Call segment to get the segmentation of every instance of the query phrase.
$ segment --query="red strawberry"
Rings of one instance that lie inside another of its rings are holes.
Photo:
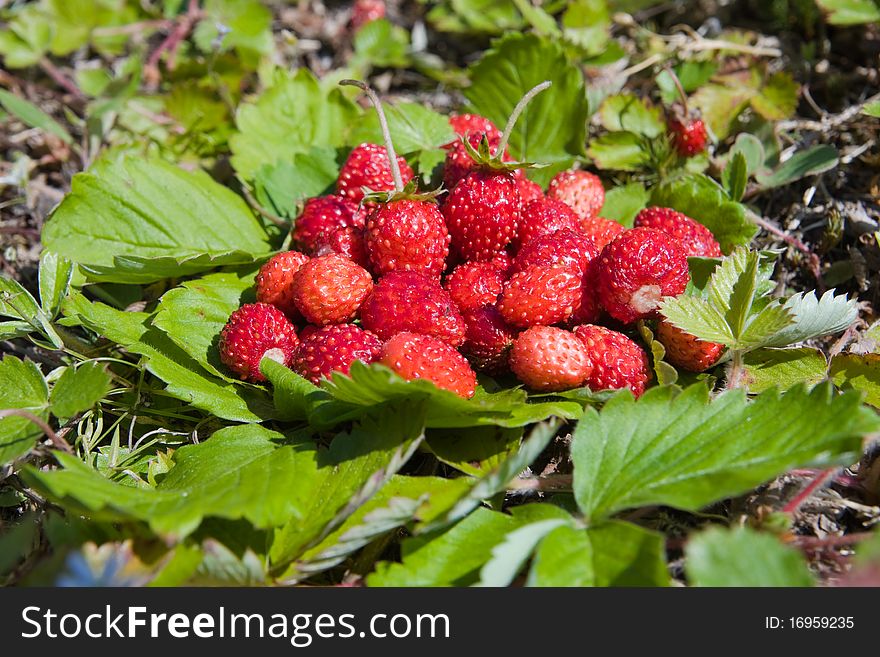
[[[306,320],[317,325],[324,325],[348,322],[356,316],[358,309],[372,288],[372,279],[368,272],[344,256],[337,254],[330,254],[314,258],[300,268],[294,276],[292,288],[294,302]]]
[[[326,234],[320,235],[316,241],[314,255],[318,256],[336,253],[344,256],[366,269],[369,265],[364,239],[364,230],[353,227],[346,227],[336,229]]]
[[[360,312],[363,327],[377,334],[384,341],[401,332],[411,332],[434,336],[454,346],[459,346],[464,340],[465,326],[459,310],[448,294],[441,286],[438,280],[416,272],[396,271],[382,277],[362,305]]]
[[[590,218],[581,218],[580,227],[581,232],[590,237],[596,246],[600,250],[618,236],[627,230],[621,223],[598,216]]]
[[[292,292],[292,282],[295,274],[303,264],[309,260],[308,256],[296,251],[288,251],[277,254],[268,260],[260,269],[256,277],[256,300],[261,303],[271,304],[278,308],[292,321],[298,321],[301,316],[293,301]]]
[[[445,268],[445,262],[448,255],[450,240],[444,219],[434,202],[403,199],[381,204],[367,217],[365,244],[372,271],[378,276],[396,270],[416,271],[432,276],[439,276]]]
[[[314,254],[320,240],[324,236],[339,228],[350,227],[362,228],[364,224],[365,213],[359,209],[357,204],[340,196],[329,195],[308,199],[305,203],[302,211],[295,221],[293,233],[294,242],[307,253]]]
[[[485,305],[494,305],[501,292],[506,278],[505,274],[492,262],[469,262],[458,265],[446,279],[444,286],[457,306],[462,312],[473,310]]]
[[[722,253],[719,245],[710,230],[698,222],[684,214],[669,208],[653,206],[641,210],[635,220],[634,225],[638,227],[645,227],[659,230],[674,237],[689,256],[721,257]]]
[[[476,369],[493,374],[500,374],[509,370],[508,361],[509,352],[517,332],[505,322],[496,307],[489,304],[463,313],[466,329],[466,339],[460,350]]]
[[[521,201],[513,173],[476,170],[466,176],[452,191],[447,198],[442,209],[451,238],[452,247],[466,260],[490,260],[513,240],[516,234],[521,212]]]
[[[355,0],[351,21],[352,30],[357,31],[364,25],[368,23],[385,17],[386,9],[384,0]]]
[[[388,367],[406,380],[423,379],[433,382],[437,387],[451,391],[464,398],[469,398],[474,395],[476,387],[476,376],[464,357],[452,347],[435,337],[409,332],[403,332],[397,334],[386,342],[382,350],[380,362]]]
[[[504,273],[505,277],[509,275],[513,266],[513,259],[507,251],[500,251],[495,254],[487,261],[493,264]]]
[[[317,385],[323,377],[329,378],[331,373],[335,371],[348,374],[350,366],[356,359],[370,364],[379,358],[383,343],[377,336],[352,324],[338,324],[324,327],[310,333],[307,337],[303,336],[294,358],[292,368],[299,374]]]
[[[602,311],[596,287],[595,261],[592,261],[587,267],[583,277],[580,292],[580,296],[573,312],[567,323],[568,326],[576,326],[580,324],[593,324],[599,321],[602,316]]]
[[[581,297],[582,274],[577,268],[563,265],[551,266],[536,265],[514,274],[505,285],[498,307],[502,316],[509,324],[519,327],[556,324],[570,318]]]
[[[667,122],[667,128],[672,140],[673,146],[681,157],[690,158],[704,151],[707,145],[708,135],[704,122],[698,118],[685,118],[677,116],[671,116]]]
[[[222,362],[243,379],[258,382],[266,380],[259,369],[260,360],[265,356],[285,365],[289,365],[294,355],[298,342],[295,328],[280,310],[269,304],[257,303],[244,305],[233,313],[221,331],[219,341],[219,349]]]
[[[525,244],[514,259],[512,272],[516,273],[536,265],[546,266],[559,265],[573,266],[581,272],[585,272],[589,263],[599,254],[599,250],[590,238],[577,231],[562,229],[550,234],[545,234],[534,239]]]
[[[647,354],[638,344],[623,334],[600,326],[590,325],[580,325],[573,330],[574,334],[583,341],[587,349],[587,355],[592,370],[585,383],[592,390],[597,391],[611,389],[629,388],[637,399],[643,393],[652,376]]]
[[[626,324],[654,316],[662,298],[682,294],[689,280],[687,256],[675,239],[660,231],[648,228],[635,228],[625,232],[605,247],[595,262],[596,284],[601,305],[611,316]]]
[[[461,140],[457,140],[448,146],[445,160],[443,184],[446,189],[451,190],[469,173],[478,167],[476,163]],[[469,143],[474,149],[478,148],[483,137],[483,133],[471,133],[466,137]],[[495,149],[500,141],[500,134],[487,136],[490,149]],[[509,153],[505,151],[503,158],[506,162],[511,160]]]
[[[520,176],[517,176],[517,185],[519,190],[522,203],[525,207],[526,204],[536,200],[544,198],[544,194],[540,185],[528,179],[524,174]]]
[[[385,146],[369,143],[364,143],[353,149],[341,169],[336,186],[336,193],[355,203],[360,203],[364,197],[363,187],[373,191],[393,191],[395,187],[390,165]],[[414,177],[414,173],[403,157],[398,156],[397,160],[404,185]]]
[[[580,232],[580,221],[578,215],[566,204],[558,200],[543,198],[522,205],[522,216],[518,228],[517,238],[514,242],[515,249],[527,244],[532,240],[543,235],[551,234],[562,229],[567,229],[574,232]]]
[[[551,198],[564,202],[568,205],[583,219],[590,219],[596,217],[604,204],[605,192],[601,180],[594,174],[581,170],[559,172],[550,182],[547,195]]]
[[[701,372],[710,368],[718,361],[724,349],[724,344],[703,341],[665,321],[658,322],[656,336],[666,349],[666,360],[676,367],[693,372]]]
[[[590,374],[591,370],[584,343],[572,333],[558,328],[542,326],[535,326],[521,333],[514,342],[510,354],[510,367],[514,374],[528,387],[540,391],[561,391],[581,386]]]
[[[491,120],[479,115],[466,113],[464,114],[454,114],[449,117],[449,123],[455,133],[460,137],[464,137],[470,134],[486,134],[490,140],[500,140],[501,136],[501,132]],[[459,140],[457,140],[446,145],[447,148]]]

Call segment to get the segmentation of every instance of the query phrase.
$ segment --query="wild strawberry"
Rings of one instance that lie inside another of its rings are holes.
[[[270,304],[280,309],[291,321],[295,322],[299,320],[301,316],[293,301],[292,290],[293,277],[300,267],[308,261],[309,257],[297,251],[288,251],[277,254],[268,260],[260,269],[256,277],[256,300],[261,303]]]
[[[328,378],[333,371],[348,374],[351,365],[356,359],[370,364],[379,358],[383,342],[375,335],[351,324],[328,325],[313,332],[302,339],[293,359],[292,369],[305,378],[316,384],[324,377]]]
[[[599,254],[599,250],[590,238],[577,231],[562,229],[550,234],[546,234],[533,239],[524,245],[514,259],[512,272],[516,273],[536,265],[547,266],[560,265],[571,266],[577,269],[582,273],[586,271],[588,265]]]
[[[396,271],[382,276],[360,309],[361,322],[364,328],[373,332],[383,340],[387,340],[399,332],[411,332],[434,336],[454,346],[459,346],[464,340],[465,327],[461,314],[449,295],[441,286],[438,280],[416,272]]]
[[[314,258],[302,266],[294,276],[292,287],[294,302],[306,320],[317,325],[334,324],[348,322],[356,316],[358,309],[372,288],[372,279],[368,272],[344,256],[337,254],[330,254]]]
[[[334,195],[328,195],[309,199],[305,203],[302,211],[294,222],[293,239],[295,244],[308,254],[314,254],[320,240],[326,235],[339,228],[350,227],[363,228],[364,224],[365,212],[359,208],[357,204],[343,197]]]
[[[521,201],[513,173],[474,170],[457,184],[447,198],[442,208],[451,239],[452,246],[463,259],[470,260],[489,260],[506,247],[515,237],[521,213]]]
[[[598,176],[583,170],[574,170],[559,173],[550,182],[547,193],[548,197],[566,203],[583,219],[590,219],[596,217],[604,204],[605,192],[601,181]]]
[[[498,307],[503,318],[510,324],[517,327],[526,327],[538,325],[550,325],[565,321],[571,316],[581,297],[582,273],[574,267],[561,265],[553,266],[544,266],[536,265],[514,274],[505,285]]]
[[[670,363],[678,368],[693,372],[702,372],[713,366],[719,359],[724,349],[724,345],[718,343],[703,341],[663,320],[657,323],[656,337],[666,349],[665,359]]]
[[[370,22],[384,18],[386,13],[386,9],[384,0],[355,0],[351,21],[352,30],[356,32],[364,25]]]
[[[385,146],[369,143],[364,143],[353,149],[341,169],[336,186],[336,193],[355,203],[360,203],[364,197],[363,187],[372,191],[393,191],[396,186]],[[404,158],[398,156],[396,160],[398,164],[404,185],[414,177],[414,173],[406,162]]]
[[[722,253],[719,245],[710,230],[703,225],[686,215],[671,208],[653,206],[641,210],[635,220],[634,225],[638,227],[645,227],[659,230],[674,237],[689,256],[721,257]]]
[[[652,376],[647,354],[638,344],[623,334],[600,326],[590,325],[582,325],[573,329],[574,334],[584,342],[591,371],[585,382],[588,387],[594,391],[629,388],[636,398],[641,396]]]
[[[513,265],[513,259],[509,252],[505,251],[499,251],[490,259],[487,261],[493,264],[507,277],[511,272]]]
[[[492,121],[482,116],[475,114],[466,113],[464,114],[454,114],[449,117],[448,121],[454,132],[460,137],[465,137],[471,134],[486,134],[490,140],[500,140],[501,136],[501,132]],[[457,140],[446,145],[448,147],[459,141]]]
[[[602,316],[602,310],[596,287],[595,259],[587,267],[583,277],[580,291],[580,295],[573,312],[571,316],[567,322],[567,326],[576,326],[582,324],[593,324],[599,321]]]
[[[708,135],[704,122],[698,118],[679,116],[672,116],[667,121],[667,129],[675,149],[681,157],[690,158],[704,151],[707,145]]]
[[[423,379],[430,381],[440,388],[451,391],[464,398],[469,398],[474,395],[476,387],[476,376],[465,358],[452,347],[435,337],[409,332],[402,332],[389,339],[383,346],[380,362],[388,367],[406,380]]]
[[[580,231],[584,234],[590,237],[596,246],[600,250],[618,236],[627,230],[621,223],[598,216],[590,218],[581,218],[580,227]]]
[[[542,326],[535,326],[523,332],[515,339],[509,357],[510,367],[514,374],[527,386],[535,390],[548,392],[561,391],[581,386],[590,374],[591,370],[584,343],[572,333],[558,328]]]
[[[506,278],[505,274],[492,262],[468,262],[457,266],[445,281],[444,286],[457,306],[462,312],[473,310],[485,305],[494,305],[501,292]]]
[[[515,249],[525,245],[535,238],[543,235],[550,234],[562,229],[567,229],[574,232],[580,232],[580,221],[578,215],[567,205],[563,202],[547,198],[542,198],[522,205],[522,214],[518,229],[518,234],[514,242]]]
[[[439,276],[445,268],[445,262],[448,255],[450,240],[444,219],[434,202],[405,199],[381,204],[367,217],[365,244],[372,271],[378,276],[396,270],[416,271],[432,276]]]
[[[466,328],[465,341],[461,348],[462,352],[475,369],[493,374],[502,374],[509,370],[508,355],[517,331],[506,323],[495,306],[491,305],[486,305],[463,313]]]
[[[353,227],[346,227],[337,229],[317,237],[314,255],[319,256],[335,253],[346,257],[365,269],[369,268],[369,262],[364,241],[364,230]]]
[[[298,341],[295,327],[277,307],[263,303],[244,305],[233,313],[221,331],[219,341],[219,349],[222,362],[243,379],[258,382],[266,380],[259,368],[260,360],[265,356],[285,365],[289,365],[294,356]]]
[[[603,308],[613,317],[624,323],[629,323],[654,316],[663,297],[681,294],[685,290],[689,277],[686,253],[678,244],[676,240],[663,232],[648,228],[634,228],[625,232],[605,247],[595,262],[596,282],[599,298]]]
[[[524,175],[517,177],[517,184],[523,206],[533,201],[544,198],[543,190],[540,185],[530,180]]]

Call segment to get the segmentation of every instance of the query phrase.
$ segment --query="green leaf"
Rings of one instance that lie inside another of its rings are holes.
[[[43,471],[30,467],[22,473],[30,485],[49,497],[96,520],[126,521],[139,520],[146,522],[158,533],[181,538],[194,531],[205,517],[244,518],[260,529],[278,526],[294,515],[303,514],[314,501],[314,486],[317,478],[316,455],[313,447],[300,445],[278,446],[277,441],[284,436],[254,425],[242,425],[219,430],[205,443],[184,446],[174,453],[175,464],[155,489],[126,486],[106,479],[74,456],[58,455],[62,470]]]
[[[102,364],[98,362],[85,362],[74,368],[69,366],[54,385],[49,399],[52,414],[59,418],[71,418],[83,411],[90,409],[103,398],[109,389],[110,378]]]
[[[65,314],[90,329],[126,348],[129,352],[142,355],[147,369],[167,384],[166,393],[224,419],[241,422],[258,422],[273,415],[271,403],[264,389],[254,386],[237,385],[209,375],[200,364],[172,342],[165,333],[152,326],[150,314],[119,311],[100,303],[91,303],[81,295],[74,295],[65,301],[63,308]]]
[[[836,147],[829,145],[817,145],[795,154],[775,170],[769,173],[757,172],[756,181],[764,188],[773,188],[783,186],[808,176],[815,175],[835,168],[840,161]]]
[[[559,171],[568,167],[575,158],[583,155],[589,109],[586,99],[582,74],[578,67],[569,62],[562,47],[558,42],[530,34],[509,34],[493,43],[493,47],[470,69],[471,86],[464,91],[473,111],[485,116],[500,126],[504,126],[515,105],[528,90],[546,80],[552,81],[552,86],[535,97],[521,115],[510,138],[511,152],[517,159],[551,165],[532,174],[534,180],[543,186]]]
[[[267,234],[240,197],[202,172],[187,172],[161,160],[123,155],[117,159],[106,158],[98,162],[87,172],[74,176],[72,190],[56,209],[43,232],[45,246],[79,264],[103,268],[102,279],[118,282],[147,282],[171,275],[180,259],[195,258],[185,270],[177,269],[177,275],[190,274],[222,264],[250,263],[256,255],[267,253],[270,248]],[[152,268],[149,258],[159,258],[159,264]]]
[[[682,295],[678,297],[666,299],[660,307],[661,314],[675,326],[705,341],[717,342],[727,345],[735,343],[735,337],[724,316],[719,310],[701,298],[687,295]]]
[[[7,354],[0,362],[0,410],[11,409],[25,410],[45,419],[49,392],[45,379],[37,366],[32,361],[24,361]],[[26,453],[35,445],[38,438],[43,435],[41,429],[25,418],[12,416],[0,419],[0,465],[5,464]]]
[[[754,174],[764,166],[765,160],[765,156],[764,147],[761,141],[755,136],[749,133],[739,133],[730,152],[731,161],[737,154],[741,154],[745,158],[747,171],[747,175]]]
[[[689,540],[686,549],[686,571],[691,585],[707,587],[806,587],[813,586],[815,582],[802,555],[793,548],[783,545],[777,537],[743,527],[727,530],[715,527],[699,533]]]
[[[802,383],[812,386],[824,380],[828,366],[825,356],[820,350],[806,347],[791,349],[758,349],[745,354],[744,361],[746,372],[744,380],[750,392],[757,393],[778,386],[782,391]]]
[[[751,104],[753,108],[759,115],[768,120],[781,120],[789,117],[794,114],[797,106],[799,86],[788,72],[779,72],[771,75],[764,83],[758,94],[754,95],[751,99]]]
[[[289,368],[269,358],[264,357],[261,362],[261,371],[273,385],[273,396],[274,404],[280,419],[291,421],[303,421],[309,418],[314,407],[319,403],[327,401],[329,396],[326,391],[319,388]]]
[[[647,205],[649,197],[647,190],[641,183],[632,183],[625,185],[617,186],[606,192],[604,205],[599,213],[602,217],[616,221],[627,227],[632,227],[636,215]]]
[[[691,96],[689,104],[698,109],[717,140],[722,141],[730,135],[733,129],[737,118],[748,105],[750,100],[755,93],[755,89],[731,79],[730,84],[720,84],[712,83],[704,85]]]
[[[485,426],[466,429],[433,429],[426,435],[426,441],[430,449],[439,460],[469,475],[478,477],[487,474],[506,459],[515,454],[519,447],[523,432],[522,427],[508,428],[493,426]]]
[[[272,24],[272,13],[258,0],[205,0],[204,5],[205,18],[197,23],[193,37],[200,50],[206,53],[223,52],[234,48],[239,56],[247,59],[249,55],[268,55],[273,51]]]
[[[862,114],[876,118],[880,118],[880,101],[876,101],[878,102],[869,103],[863,106],[862,110]]]
[[[377,67],[387,67],[406,68],[410,64],[408,55],[409,47],[409,36],[407,31],[383,18],[366,23],[356,32],[354,39],[355,61],[359,60],[369,65]]]
[[[574,0],[566,3],[566,9],[562,16],[563,35],[566,40],[582,49],[586,56],[599,55],[608,47],[609,38],[610,13],[606,2],[602,0]]]
[[[754,223],[749,220],[744,206],[732,200],[719,185],[709,178],[700,174],[689,174],[677,180],[660,184],[652,190],[651,205],[670,207],[683,213],[705,225],[712,232],[726,254],[731,252],[736,246],[749,244],[758,231]]]
[[[880,354],[840,354],[832,358],[829,375],[836,386],[843,390],[856,390],[863,393],[865,402],[880,409]]]
[[[274,164],[261,166],[256,172],[254,179],[255,194],[258,201],[279,216],[291,219],[296,217],[301,203],[306,199],[320,195],[334,185],[339,172],[339,166],[336,161],[336,153],[334,149],[317,146],[307,152],[294,155],[291,161],[282,160]]]
[[[727,391],[710,401],[706,385],[695,384],[677,396],[672,388],[651,388],[637,402],[624,393],[611,399],[600,413],[589,407],[573,434],[574,492],[582,511],[592,519],[602,518],[624,509],[649,505],[665,505],[692,511],[729,496],[740,494],[795,466],[820,463],[847,462],[859,454],[862,437],[878,429],[880,422],[873,412],[861,407],[858,394],[834,395],[830,384],[818,385],[810,391],[799,385],[782,396],[774,389],[763,393],[750,402],[742,390]]]
[[[0,275],[0,316],[5,316],[25,322],[35,331],[42,333],[52,344],[55,348],[59,349],[63,347],[63,343],[54,328],[50,319],[37,303],[31,294],[19,283],[12,279]]]
[[[588,151],[589,157],[593,159],[598,168],[610,170],[635,171],[646,165],[648,161],[648,154],[642,137],[632,132],[608,132],[591,141]]]
[[[880,20],[880,8],[874,0],[816,0],[817,4],[827,15],[828,22],[834,25],[856,25],[873,23]]]
[[[818,300],[814,292],[795,294],[785,302],[784,309],[794,318],[790,325],[775,333],[763,342],[762,346],[778,347],[793,344],[814,338],[839,332],[850,326],[858,316],[857,298],[850,299],[844,294],[834,296],[835,290],[828,290]]]
[[[41,254],[38,274],[41,305],[43,311],[50,319],[57,316],[62,301],[68,293],[73,273],[73,263],[67,258],[45,249]]]
[[[729,163],[722,173],[722,180],[732,201],[740,201],[745,191],[748,177],[748,167],[746,159],[742,152],[735,152],[732,157]]]
[[[165,293],[160,299],[153,325],[165,332],[172,341],[210,373],[218,377],[232,381],[231,373],[221,362],[217,344],[220,332],[231,314],[250,298],[254,277],[254,271],[247,273],[215,273],[187,282]]]
[[[689,60],[681,63],[673,68],[683,89],[688,93],[694,92],[710,80],[717,70],[719,64],[714,61],[697,61]],[[679,92],[671,76],[664,69],[656,77],[656,82],[661,91],[661,96],[665,104],[671,104],[679,100]]]
[[[657,138],[666,131],[664,122],[661,116],[661,108],[649,106],[646,101],[632,94],[626,93],[612,96],[605,99],[599,109],[599,116],[604,128],[609,132],[622,131],[631,132],[649,138]]]
[[[641,336],[645,343],[649,346],[652,357],[654,373],[656,374],[658,384],[662,386],[675,384],[678,379],[678,373],[674,367],[665,361],[666,350],[664,346],[660,341],[655,339],[654,333],[644,322],[640,322],[638,328]]]
[[[263,165],[271,166],[281,161],[292,161],[296,154],[309,152],[314,146],[337,147],[345,145],[348,130],[360,114],[358,107],[343,95],[341,88],[324,89],[308,69],[302,68],[291,76],[278,71],[274,84],[255,101],[242,104],[237,111],[236,122],[238,132],[230,137],[229,144],[232,151],[232,164],[242,178],[250,181]]]
[[[52,134],[68,144],[73,144],[73,139],[67,130],[51,117],[30,102],[10,92],[0,89],[0,105],[27,125],[31,127],[40,129]]]
[[[482,567],[478,586],[499,587],[510,585],[528,560],[539,543],[552,532],[556,529],[571,523],[572,519],[554,518],[553,519],[541,520],[525,525],[514,530],[505,536],[504,540],[493,547],[491,553],[491,557]]]

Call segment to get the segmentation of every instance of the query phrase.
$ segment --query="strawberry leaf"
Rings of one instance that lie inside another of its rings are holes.
[[[290,160],[282,160],[274,164],[265,164],[256,171],[253,182],[255,196],[262,206],[270,209],[279,216],[292,219],[297,216],[301,204],[305,199],[320,195],[333,186],[339,172],[335,149],[315,146],[307,152],[295,154]]]
[[[825,356],[820,350],[806,347],[790,349],[758,349],[744,355],[745,381],[750,392],[757,393],[775,387],[785,390],[803,382],[810,386],[817,384],[826,378],[827,362]]]
[[[880,354],[839,354],[832,359],[829,375],[837,387],[843,390],[856,390],[863,393],[866,403],[880,409]]]
[[[649,138],[656,138],[665,133],[666,129],[661,116],[661,108],[649,106],[643,99],[628,93],[607,97],[599,108],[599,117],[604,128],[609,132],[628,131]]]
[[[628,394],[617,395],[600,412],[588,407],[573,434],[574,492],[579,506],[588,518],[598,520],[624,509],[648,505],[665,505],[694,511],[720,499],[745,492],[792,467],[814,464],[847,463],[857,457],[863,436],[880,428],[880,422],[873,412],[860,406],[859,394],[834,395],[830,384],[820,385],[810,391],[799,385],[782,396],[775,389],[763,393],[750,402],[742,390],[728,391],[710,401],[706,385],[695,384],[678,395],[671,387],[657,387],[646,392],[637,402]]]
[[[0,362],[0,409],[19,409],[28,411],[44,419],[46,418],[49,392],[45,379],[39,369],[33,362],[21,360],[6,354]],[[12,416],[0,419],[0,466],[28,452],[42,434],[41,429],[30,421],[21,417]]]

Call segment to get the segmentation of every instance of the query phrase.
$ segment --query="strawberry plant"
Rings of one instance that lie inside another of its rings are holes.
[[[781,37],[746,31],[751,3],[738,3],[719,25],[663,6],[635,9],[622,2],[399,2],[311,3],[90,0],[75,14],[53,0],[38,0],[1,8],[2,114],[0,341],[0,581],[11,584],[90,583],[74,565],[86,558],[94,575],[141,585],[588,586],[795,586],[858,581],[871,563],[871,529],[877,522],[880,361],[874,312],[880,257],[876,178],[877,76],[843,92],[827,69],[853,25],[870,19],[873,3],[798,3],[797,21],[829,30],[822,65]]]

